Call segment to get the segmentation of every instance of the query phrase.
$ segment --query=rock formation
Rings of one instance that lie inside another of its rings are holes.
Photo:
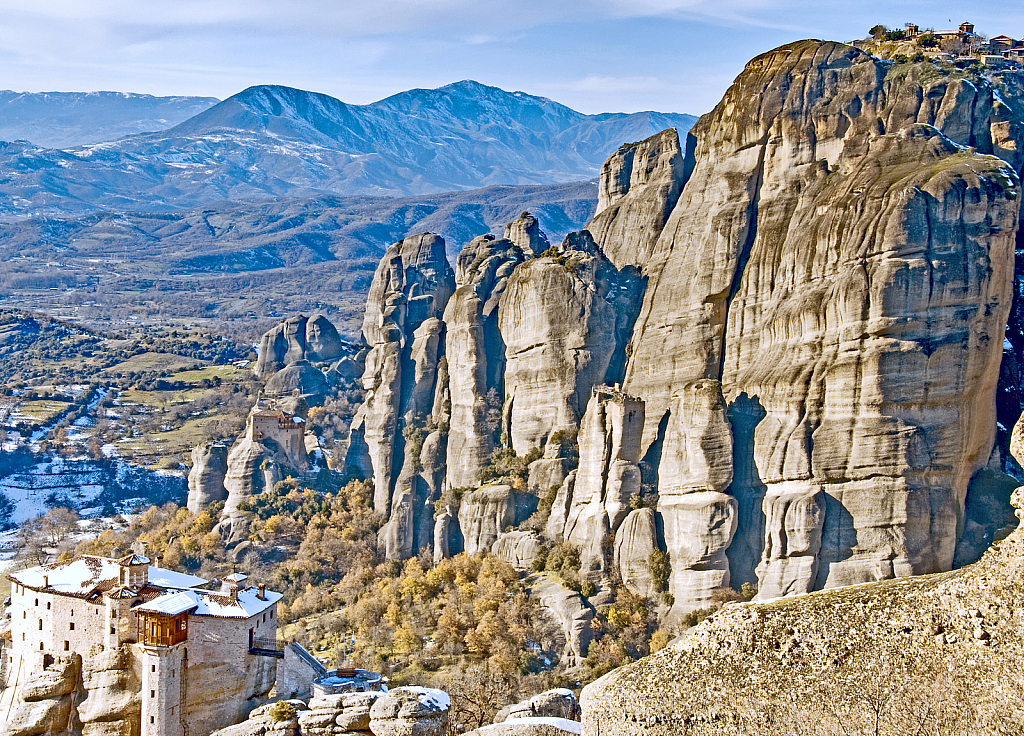
[[[567,719],[571,720],[577,717],[578,704],[575,696],[572,691],[564,688],[558,688],[545,691],[528,699],[502,709],[495,717],[494,722],[499,723],[509,720],[543,717]]]
[[[3,731],[4,736],[72,736],[76,729],[75,693],[79,688],[82,661],[79,655],[73,654],[66,659],[49,663],[32,672],[22,683],[17,693],[18,697],[12,704]]]
[[[559,255],[530,259],[512,273],[498,311],[499,330],[505,342],[505,423],[510,427],[509,444],[519,455],[544,444],[555,432],[576,430],[588,403],[592,387],[613,380],[618,372],[616,362],[632,324],[633,309],[639,285],[632,273],[620,273],[608,262],[587,231],[567,236]]]
[[[132,668],[131,659],[124,646],[93,654],[83,659],[82,682],[85,697],[77,704],[78,718],[82,724],[82,736],[139,736],[141,723],[141,686],[137,675]]]
[[[836,43],[800,42],[752,60],[718,107],[692,129],[681,193],[644,269],[648,284],[634,334],[623,389],[647,401],[644,453],[668,441],[660,428],[678,391],[698,379],[720,379],[727,403],[753,399],[764,414],[735,465],[756,469],[725,490],[736,502],[709,497],[686,513],[720,525],[712,545],[735,538],[750,552],[753,538],[767,539],[772,530],[744,526],[759,521],[748,499],[764,498],[779,541],[786,525],[808,532],[791,550],[774,544],[762,564],[761,596],[949,568],[969,479],[987,461],[993,440],[994,392],[1001,354],[1003,316],[1009,309],[1013,238],[1020,204],[1016,175],[1003,161],[962,149],[942,133],[967,117],[974,135],[993,126],[977,107],[959,106],[952,81],[942,91],[950,114],[920,110],[912,117],[904,113],[913,83],[903,79],[897,95],[881,61]],[[937,383],[929,378],[939,365],[964,366]],[[666,492],[664,471],[659,469],[660,506]],[[619,203],[619,212],[630,213],[628,191]],[[666,545],[686,528],[671,532],[666,522]],[[814,536],[822,523],[820,551]]]
[[[566,588],[558,581],[539,573],[530,579],[530,591],[539,601],[543,609],[547,611],[560,630],[564,642],[561,648],[561,663],[570,669],[579,666],[588,653],[590,644],[594,636],[594,632],[590,625],[594,617],[594,611],[583,597],[576,591]]]
[[[667,736],[684,732],[695,736],[752,733],[783,736],[805,732],[897,732],[899,725],[912,722],[920,732],[965,733],[997,733],[1024,717],[1021,699],[1021,664],[1024,660],[1024,527],[1019,527],[1006,538],[995,542],[980,562],[952,572],[892,580],[810,594],[759,605],[731,605],[655,654],[611,673],[584,688],[581,699],[584,734],[607,736]],[[1013,494],[1018,516],[1024,516],[1024,488]]]
[[[511,531],[503,534],[493,543],[490,551],[495,557],[510,564],[518,571],[529,571],[534,561],[539,557],[541,550],[541,543],[536,533],[531,531]]]
[[[375,485],[374,508],[379,513],[391,517],[393,496],[398,490],[403,498],[398,507],[418,509],[424,506],[413,478],[406,476],[403,489],[395,487],[404,465],[406,441],[403,430],[422,428],[433,407],[441,338],[444,325],[440,319],[455,288],[454,274],[446,258],[444,240],[436,235],[425,234],[410,237],[390,247],[377,269],[370,289],[362,334],[370,349],[363,378],[366,399],[352,424],[348,464],[365,470],[369,465]],[[420,458],[410,458],[415,465]]]
[[[318,406],[322,404],[329,390],[328,380],[322,371],[312,366],[308,360],[301,359],[292,362],[274,374],[266,383],[264,389],[264,394],[269,397],[282,398],[294,396],[301,396],[309,406]]]
[[[602,166],[597,210],[587,228],[606,255],[617,268],[628,266],[643,266],[651,256],[658,238],[679,197],[683,185],[688,175],[677,132],[673,127],[638,143],[622,145]]]
[[[342,341],[334,325],[324,315],[316,315],[310,319],[300,315],[283,321],[262,336],[254,372],[259,378],[267,378],[291,363],[301,360],[308,360],[317,362],[335,360],[342,356],[343,348]]]
[[[389,519],[381,536],[389,557],[399,560],[435,543],[435,556],[487,549],[523,518],[509,509],[523,474],[506,472],[512,457],[530,464],[523,493],[553,501],[542,536],[579,547],[586,578],[620,580],[651,597],[665,581],[673,601],[668,622],[709,603],[719,588],[754,582],[763,598],[951,568],[961,538],[961,560],[985,538],[970,506],[972,478],[1000,471],[994,459],[996,389],[1013,292],[1014,244],[1021,204],[1018,170],[1024,165],[1024,123],[988,82],[948,73],[930,63],[893,66],[845,44],[803,40],[752,60],[718,105],[680,141],[672,130],[620,148],[602,169],[598,211],[587,229],[544,251],[535,218],[525,216],[507,226],[504,239],[478,238],[462,250],[453,277],[435,236],[418,236],[390,248],[375,276],[364,324],[367,400],[353,426],[349,465],[375,480],[375,508]],[[591,397],[603,385],[630,398],[628,430],[621,404]],[[653,579],[648,568],[654,551],[668,556],[668,581]],[[579,429],[580,468],[561,445]],[[433,504],[439,497],[459,511],[434,521]],[[515,557],[510,536],[498,550]]]
[[[447,483],[451,488],[475,485],[492,452],[498,445],[504,386],[505,348],[498,326],[498,306],[512,272],[524,259],[523,249],[510,239],[496,240],[484,236],[474,240],[463,249],[457,260],[455,279],[457,287],[445,311],[444,318],[447,328],[445,348],[449,367],[449,388],[451,396],[451,423],[447,464]],[[531,242],[527,230],[536,231],[521,220],[516,228],[508,227],[527,245]]]
[[[452,704],[447,694],[440,690],[408,686],[393,689],[375,701],[370,710],[370,728],[375,736],[445,736],[448,732],[448,713]]]
[[[192,467],[188,476],[188,491],[187,508],[191,513],[198,514],[214,501],[223,501],[227,499],[228,493],[224,485],[227,469],[228,446],[221,442],[209,442],[192,449]]]

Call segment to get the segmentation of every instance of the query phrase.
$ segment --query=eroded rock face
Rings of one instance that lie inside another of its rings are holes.
[[[392,498],[405,458],[403,430],[421,424],[433,408],[442,326],[440,319],[455,287],[454,274],[446,258],[444,240],[437,235],[423,234],[409,237],[390,247],[378,266],[370,289],[363,326],[363,338],[371,347],[362,381],[367,395],[353,422],[348,464],[360,468],[371,467],[375,487],[374,509],[390,518]]]
[[[581,698],[583,734],[607,736],[673,736],[680,733],[708,736],[753,733],[778,736],[823,729],[859,733],[907,721],[926,732],[952,727],[974,733],[995,733],[1024,715],[1016,689],[1024,653],[1024,621],[1013,613],[1024,601],[1024,530],[1020,527],[990,549],[979,562],[944,575],[891,580],[837,590],[827,590],[766,604],[728,606],[658,653],[612,672],[584,688]],[[870,691],[886,693],[881,715],[865,696]],[[1012,499],[1020,517],[1024,493],[1018,488]]]
[[[198,514],[212,502],[226,500],[228,494],[224,484],[227,468],[228,445],[221,442],[209,442],[192,449],[192,467],[188,476],[188,488],[187,509],[194,514]]]
[[[121,736],[138,736],[141,719],[141,684],[131,665],[131,660],[126,646],[97,653],[83,659],[82,680],[86,695],[78,704],[78,716],[83,725],[83,733],[105,730],[104,724],[114,725]]]
[[[506,346],[505,391],[505,420],[509,430],[510,445],[521,455],[545,443],[555,432],[575,430],[585,410],[592,387],[613,380],[618,371],[616,361],[632,323],[639,282],[631,273],[617,271],[601,252],[587,232],[568,234],[560,256],[533,259],[518,267],[510,277],[498,310],[499,329]]]
[[[613,388],[602,386],[594,389],[580,428],[579,437],[580,462],[575,478],[573,494],[563,535],[568,542],[584,551],[582,562],[584,572],[606,573],[606,551],[601,547],[605,535],[616,531],[630,511],[632,501],[640,494],[640,443],[644,419],[644,402]]]
[[[561,629],[564,642],[562,649],[561,662],[570,668],[577,667],[587,655],[594,632],[589,623],[594,619],[594,611],[578,592],[564,587],[558,581],[543,575],[536,575],[530,582],[531,595],[535,596]]]
[[[10,707],[3,730],[4,736],[71,736],[75,728],[74,717],[75,713],[74,702],[81,672],[81,658],[76,654],[66,659],[50,664],[44,669],[30,673],[21,685]]]
[[[339,333],[333,324],[323,315],[315,315],[308,320],[306,327],[306,349],[305,358],[312,361],[327,361],[334,360],[340,357],[342,353],[342,344]]]
[[[527,571],[531,569],[532,564],[539,556],[541,549],[541,543],[536,533],[531,531],[511,531],[503,534],[497,539],[491,547],[491,553],[499,559],[509,563],[518,571]]]
[[[655,513],[653,509],[641,508],[630,512],[616,531],[613,553],[613,564],[623,584],[633,592],[644,596],[653,597],[657,592],[650,570],[650,559],[653,552],[659,549]]]
[[[489,551],[504,531],[516,522],[516,501],[515,492],[509,485],[493,485],[480,488],[465,495],[462,500],[458,514],[459,524],[464,540],[464,551],[471,555],[484,550]]]
[[[799,590],[814,573],[814,588],[950,568],[968,480],[989,458],[994,436],[994,395],[1012,276],[1012,248],[1020,204],[1017,177],[1005,162],[966,151],[941,133],[991,151],[993,120],[980,93],[952,80],[914,96],[915,80],[892,77],[878,60],[843,44],[807,41],[784,47],[752,61],[716,109],[694,126],[687,180],[645,267],[648,285],[634,335],[623,389],[647,401],[644,452],[662,442],[662,422],[679,390],[699,379],[720,379],[726,404],[752,400],[763,413],[732,461],[745,470],[732,488],[699,491],[700,499],[667,492],[666,453],[659,468],[659,509],[665,518],[665,542],[671,554],[679,534],[697,534],[676,551],[679,557],[713,555],[723,565],[714,547],[737,537],[732,561],[746,579],[770,514],[779,533],[788,525],[808,533],[792,555],[764,546],[762,596]],[[676,601],[703,586],[729,582],[728,565],[718,580],[681,581],[672,561]],[[793,482],[805,483],[802,502],[782,502]],[[821,549],[813,555],[814,539],[822,507]],[[703,533],[692,525],[719,524]],[[700,578],[710,575],[700,558]]]
[[[447,328],[445,348],[449,367],[449,388],[451,396],[451,424],[447,462],[447,482],[450,487],[474,486],[498,442],[504,387],[505,348],[498,326],[498,306],[512,272],[524,259],[523,248],[507,238],[500,241],[484,235],[464,247],[458,258],[455,276],[457,287],[443,315]],[[525,232],[535,230],[517,220],[520,239],[528,246],[530,241]]]
[[[671,128],[638,143],[624,145],[604,162],[602,167],[597,211],[587,228],[612,263],[619,269],[629,266],[642,266],[647,263],[664,226],[679,197],[683,185],[688,175],[677,131]]]

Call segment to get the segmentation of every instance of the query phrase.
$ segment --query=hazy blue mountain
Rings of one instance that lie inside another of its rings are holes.
[[[55,92],[27,93],[0,90],[0,141],[27,140],[47,148],[64,148],[112,140],[128,135],[160,131],[178,124],[218,103],[218,98],[178,96],[165,97],[119,92]]]
[[[51,150],[21,142],[0,145],[0,214],[83,213],[103,209],[161,210],[200,207],[215,201],[334,195],[411,196],[496,185],[551,184],[594,178],[606,156],[624,142],[642,139],[669,126],[687,131],[696,118],[692,115],[646,112],[585,115],[547,99],[466,81],[433,90],[410,90],[368,105],[350,105],[329,96],[280,86],[251,87],[165,131],[66,150]]]

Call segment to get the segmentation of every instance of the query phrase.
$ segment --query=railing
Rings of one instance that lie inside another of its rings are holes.
[[[266,656],[279,658],[283,659],[286,642],[282,640],[270,638],[252,638],[249,650],[249,654],[257,656]]]

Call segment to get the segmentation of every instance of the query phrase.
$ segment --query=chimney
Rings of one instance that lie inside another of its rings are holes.
[[[258,595],[257,593],[258,598],[262,600],[266,600],[266,584],[261,582],[258,586]]]
[[[43,575],[43,587],[45,588],[49,587],[48,582],[48,575]]]

